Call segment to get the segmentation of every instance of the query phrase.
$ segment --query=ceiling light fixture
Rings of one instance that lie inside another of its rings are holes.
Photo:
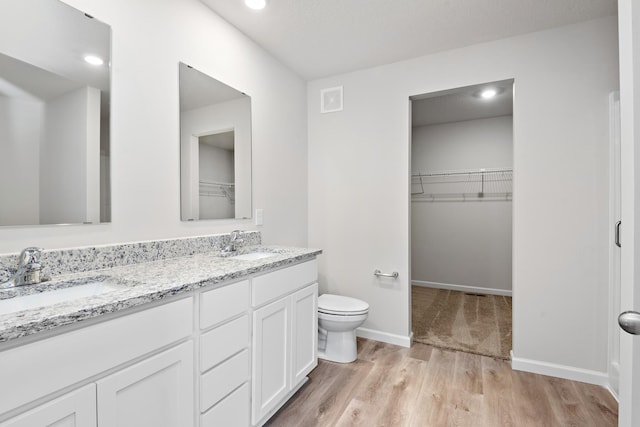
[[[261,10],[265,8],[267,4],[268,0],[244,0],[246,6],[253,10]]]
[[[489,99],[494,97],[498,94],[497,90],[493,89],[489,88],[491,89],[486,89],[481,92],[480,95],[481,97],[485,99]]]
[[[86,55],[84,58],[84,60],[88,63],[92,65],[97,66],[103,65],[104,61],[100,57],[93,55]]]

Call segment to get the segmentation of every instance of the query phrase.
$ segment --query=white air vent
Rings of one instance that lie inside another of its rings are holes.
[[[321,113],[327,113],[341,111],[343,110],[343,87],[341,86],[330,88],[322,89],[320,93],[321,103]]]

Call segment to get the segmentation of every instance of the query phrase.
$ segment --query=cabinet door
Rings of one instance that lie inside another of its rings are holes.
[[[318,285],[314,284],[294,293],[291,297],[291,339],[292,387],[294,387],[304,380],[306,376],[311,370],[317,366],[317,317]]]
[[[99,427],[170,427],[194,425],[193,356],[193,343],[189,341],[107,377],[97,382],[98,422]]]
[[[94,383],[86,386],[37,407],[32,410],[18,416],[0,424],[0,427],[96,427],[96,387]]]
[[[252,420],[255,424],[280,403],[287,394],[290,388],[289,361],[289,329],[290,315],[289,298],[285,297],[253,312],[253,363],[252,403]]]

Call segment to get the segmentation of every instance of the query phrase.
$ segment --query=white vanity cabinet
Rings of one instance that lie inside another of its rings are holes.
[[[24,412],[0,423],[1,427],[79,426],[100,427],[116,426],[159,427],[190,426],[194,424],[193,333],[193,296],[104,321],[15,347],[0,351],[0,416],[15,412],[22,408]]]
[[[253,359],[252,368],[252,425],[261,425],[304,383],[306,376],[317,364],[317,262],[313,260],[253,278],[252,283],[252,306],[254,310],[252,314],[253,331],[252,346]]]
[[[252,276],[236,282],[227,282],[136,308],[45,333],[25,340],[0,344],[0,427],[242,427],[263,425],[302,385],[308,373],[317,365],[317,265],[314,259]]]

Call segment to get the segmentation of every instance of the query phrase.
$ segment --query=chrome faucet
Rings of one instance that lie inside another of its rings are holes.
[[[22,250],[18,258],[18,268],[8,279],[0,284],[0,288],[9,288],[19,286],[35,284],[40,283],[43,279],[41,275],[43,268],[39,260],[42,250],[41,248],[33,247],[29,247]]]
[[[242,232],[241,230],[235,230],[230,233],[229,242],[229,243],[223,250],[223,252],[235,252],[237,249],[236,244],[244,242],[242,241],[244,240],[239,238]]]

